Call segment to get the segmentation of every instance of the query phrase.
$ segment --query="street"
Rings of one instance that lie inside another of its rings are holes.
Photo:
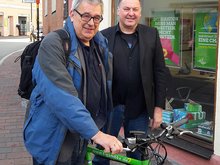
[[[22,49],[25,48],[26,45],[30,44],[29,39],[27,36],[21,36],[19,37],[0,37],[0,51],[1,49],[0,58],[0,62],[5,56],[9,55],[14,52]]]

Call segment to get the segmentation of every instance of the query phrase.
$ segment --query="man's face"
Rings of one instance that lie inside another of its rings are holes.
[[[141,10],[140,1],[138,0],[122,0],[118,8],[117,13],[119,17],[119,22],[120,26],[121,26],[126,29],[131,29],[135,28],[137,24],[138,24],[141,17]]]
[[[96,18],[100,18],[102,14],[101,6],[100,5],[96,5],[85,2],[82,2],[78,8],[74,11],[71,11],[70,13],[71,21],[73,21],[74,26],[77,37],[86,45],[89,46],[89,41],[94,37],[97,32],[99,28],[99,25],[99,24],[101,24],[93,19],[88,20],[90,21],[85,21],[86,18],[94,17]]]

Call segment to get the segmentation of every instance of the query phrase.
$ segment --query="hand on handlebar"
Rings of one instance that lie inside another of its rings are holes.
[[[159,107],[155,107],[154,110],[154,114],[153,119],[150,119],[150,124],[151,130],[155,129],[160,127],[160,125],[162,122],[162,111],[163,109]]]
[[[123,147],[121,142],[115,137],[104,133],[100,131],[96,134],[96,135],[92,137],[92,140],[97,144],[101,145],[104,149],[105,152],[111,152],[113,154],[119,153],[123,151]]]

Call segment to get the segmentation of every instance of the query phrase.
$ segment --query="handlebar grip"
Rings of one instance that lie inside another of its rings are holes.
[[[185,116],[187,117],[185,117],[182,119],[174,123],[173,122],[173,127],[177,127],[176,128],[181,126],[181,125],[185,124],[189,121],[189,117]]]

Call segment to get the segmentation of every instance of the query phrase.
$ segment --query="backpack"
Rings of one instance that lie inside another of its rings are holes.
[[[32,82],[32,71],[36,57],[38,53],[38,50],[40,46],[42,40],[40,40],[27,45],[22,53],[19,57],[15,59],[15,63],[16,62],[20,59],[21,59],[20,63],[21,71],[19,86],[17,91],[21,98],[29,99],[32,91],[35,86]],[[68,58],[70,51],[70,41],[68,32],[64,29],[59,29],[55,31],[53,31],[57,33],[62,40],[62,43],[64,50],[66,58]]]

